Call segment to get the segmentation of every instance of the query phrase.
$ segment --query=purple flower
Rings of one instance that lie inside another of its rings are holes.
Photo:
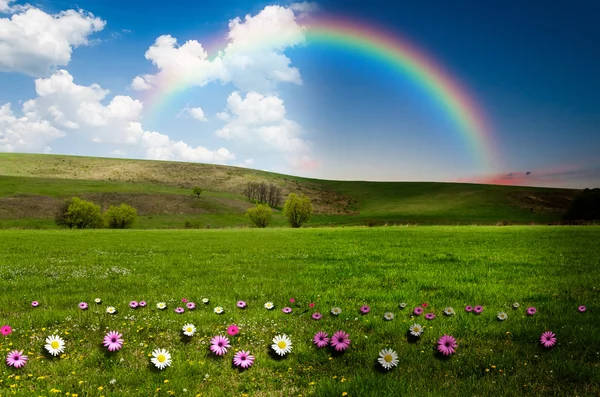
[[[215,354],[220,356],[224,355],[227,351],[227,349],[231,347],[229,343],[229,339],[223,336],[219,335],[214,337],[213,337],[210,342],[210,350]]]
[[[122,334],[120,334],[116,331],[111,331],[104,337],[103,341],[103,345],[108,348],[109,351],[117,351],[121,349],[123,345],[123,343]]]
[[[578,311],[582,313],[586,311],[587,309],[585,308],[587,307],[582,305],[578,307]]]
[[[8,366],[12,366],[16,368],[20,368],[24,366],[27,362],[29,358],[25,355],[23,355],[23,351],[13,350],[8,354],[6,358],[6,362]]]
[[[137,301],[131,301],[129,304],[130,307],[134,309],[138,307],[139,305]]]
[[[251,367],[255,359],[255,357],[251,355],[249,351],[243,351],[243,350],[238,352],[234,355],[233,362],[235,366],[237,366],[241,367],[245,369]]]
[[[85,310],[88,309],[88,304],[85,302],[80,302],[78,306],[81,310]]]
[[[315,320],[320,320],[322,317],[321,313],[317,313],[319,312],[312,314],[312,318]]]
[[[537,311],[535,307],[528,307],[526,311],[526,312],[529,316],[533,316]]]
[[[540,341],[543,346],[547,348],[550,348],[554,346],[557,340],[555,334],[549,331],[547,331],[542,334],[540,338]]]
[[[483,312],[484,310],[483,306],[478,305],[473,308],[475,309],[473,309],[476,314],[479,314]]]
[[[175,310],[174,308],[174,312],[178,314],[180,314],[184,313],[185,310],[183,308],[179,307],[178,306]]]
[[[427,313],[425,316],[426,319],[428,320],[432,320],[436,317],[434,313]]]
[[[437,341],[438,347],[437,345],[437,350],[444,355],[448,356],[454,353],[456,348],[457,348],[457,344],[455,338],[449,335],[444,335]]]
[[[33,306],[31,307],[37,307],[39,306],[39,302],[37,301],[32,301],[31,305]]]
[[[196,308],[196,304],[193,302],[188,302],[187,301],[186,306],[189,310],[192,310]]]
[[[370,307],[367,305],[365,305],[360,308],[360,312],[363,314],[366,314],[370,312]]]
[[[230,336],[234,336],[238,334],[239,332],[239,327],[238,327],[234,324],[233,324],[228,327],[227,332]]]
[[[147,306],[147,302],[145,301],[140,301],[139,304],[140,307],[145,307]]]
[[[473,307],[469,305],[465,307],[465,311],[467,312],[471,312],[473,311]]]
[[[292,312],[292,309],[290,307],[286,307],[282,309],[282,311],[283,313],[288,314]]]
[[[328,345],[330,340],[327,333],[321,331],[314,335],[313,340],[313,342],[318,348],[322,348]]]
[[[423,308],[419,307],[416,307],[413,311],[414,314],[418,316],[420,316],[423,312]]]
[[[247,305],[245,301],[240,300],[240,301],[237,302],[237,307],[241,309],[245,309]]]
[[[5,325],[0,328],[0,334],[3,334],[1,335],[6,336],[12,333],[12,327],[8,325]]]
[[[343,331],[337,331],[333,336],[331,339],[331,346],[335,348],[336,351],[344,351],[350,346],[350,342],[349,335]]]
[[[288,301],[291,303],[295,303],[295,299],[293,298],[292,298]]]

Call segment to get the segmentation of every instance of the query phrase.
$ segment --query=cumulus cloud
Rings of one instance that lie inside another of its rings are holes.
[[[42,76],[46,75],[58,66],[69,65],[73,48],[89,44],[89,37],[92,33],[100,31],[104,28],[106,22],[85,11],[66,10],[54,15],[50,15],[35,7],[11,5],[12,1],[0,0],[0,11],[13,14],[10,18],[0,18],[0,71],[9,72],[20,72],[34,76]]]
[[[13,112],[11,108],[11,103],[0,106],[0,151],[7,152],[49,152],[48,144],[54,140],[65,136],[65,133],[54,127],[49,121],[41,119],[35,115],[30,114],[18,118]]]
[[[204,122],[208,121],[208,120],[202,108],[198,107],[194,108],[191,108],[185,107],[182,112],[186,112],[188,114],[193,118],[196,120]]]
[[[196,162],[221,163],[225,163],[226,161],[235,159],[235,155],[227,149],[222,147],[214,152],[201,146],[193,147],[184,142],[171,140],[168,136],[157,132],[146,132],[142,137],[144,145],[147,149],[147,158],[157,160],[176,160]]]
[[[301,84],[302,80],[298,69],[291,66],[291,60],[283,54],[284,50],[305,43],[305,27],[298,23],[294,9],[275,5],[266,7],[256,15],[246,15],[244,19],[236,18],[230,21],[226,47],[210,60],[202,44],[195,40],[190,40],[179,46],[177,39],[169,35],[159,36],[144,56],[158,68],[157,74],[148,74],[134,77],[130,87],[137,90],[146,90],[168,84],[175,80],[179,81],[183,78],[188,86],[204,86],[210,82],[233,83],[239,90],[248,91],[271,92],[277,83],[286,82]],[[309,6],[297,6],[298,11],[309,10]]]

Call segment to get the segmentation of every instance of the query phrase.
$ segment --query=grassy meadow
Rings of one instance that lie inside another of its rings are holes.
[[[186,231],[114,230],[0,230],[0,323],[14,327],[10,336],[0,336],[1,351],[20,349],[30,356],[28,364],[20,370],[0,365],[0,396],[311,396],[441,396],[600,395],[600,259],[600,227],[566,227],[525,226],[507,227],[422,227],[190,230]],[[344,354],[335,354],[329,349],[316,349],[311,340],[315,332],[323,330],[332,335],[336,330],[348,331],[352,343]],[[215,357],[208,349],[208,340],[235,322],[241,333],[232,338],[232,349],[223,357]],[[284,333],[292,337],[293,351],[283,359],[275,358],[268,348],[274,335]],[[445,360],[435,353],[435,341],[445,333],[455,336],[459,345],[455,354]],[[66,355],[53,358],[43,351],[44,338],[57,333],[66,340]],[[399,365],[386,373],[375,362],[381,349],[390,347],[399,352]],[[153,368],[148,356],[156,348],[165,348],[172,354],[173,364],[161,372]],[[253,366],[243,372],[231,367],[235,349],[249,350],[257,357]],[[110,355],[100,342],[109,329],[123,333],[126,345]],[[548,329],[556,334],[559,343],[552,349],[541,348],[539,336]],[[412,309],[425,302],[437,318],[430,321],[411,315]],[[173,313],[183,297],[197,303],[197,309],[180,314]],[[408,327],[415,322],[427,327],[418,341],[407,337]],[[195,324],[198,332],[189,341],[182,337],[181,327],[188,322]],[[465,305],[484,305],[483,314],[465,313]],[[130,309],[128,301],[148,301],[146,308]],[[448,318],[441,311],[451,305],[457,314]],[[372,308],[370,314],[359,315],[359,307],[366,304]],[[337,318],[329,313],[334,305],[344,310]],[[527,306],[537,307],[537,315],[525,316]],[[239,299],[249,303],[245,311],[235,307]],[[90,303],[88,311],[77,309],[81,300]],[[502,310],[509,315],[503,323],[495,317]],[[271,300],[276,308],[269,312],[262,305]],[[395,313],[393,321],[384,321],[384,312]],[[155,307],[162,300],[169,305],[163,312]],[[104,311],[108,305],[118,308],[113,316]],[[324,314],[320,321],[311,320],[312,312]],[[225,307],[222,316],[213,312],[214,306]],[[285,305],[293,308],[291,315],[280,312]],[[578,305],[587,305],[586,313],[577,312]],[[30,305],[34,299],[41,303],[36,309]],[[207,306],[201,303],[202,297],[211,300]],[[513,301],[522,305],[513,310]]]

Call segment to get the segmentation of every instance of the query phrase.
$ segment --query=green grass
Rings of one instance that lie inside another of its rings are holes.
[[[18,348],[29,352],[30,363],[20,371],[0,365],[0,395],[51,396],[51,388],[81,396],[150,396],[154,395],[211,396],[342,396],[387,396],[442,395],[446,396],[595,395],[600,394],[600,297],[600,252],[598,227],[417,227],[236,230],[140,231],[0,231],[0,322],[10,324],[15,332],[0,339],[1,351]],[[223,332],[230,323],[237,323],[242,331],[233,341],[234,348],[249,349],[258,357],[253,368],[243,372],[231,369],[232,351],[223,358],[214,358],[205,345],[210,336]],[[311,336],[318,331],[348,330],[353,343],[342,356],[312,347]],[[278,332],[292,336],[294,351],[281,361],[269,355],[270,339]],[[50,358],[42,352],[43,339],[54,332],[67,339],[66,357]],[[380,348],[393,347],[400,355],[399,366],[388,373],[379,372],[374,363]],[[109,329],[121,330],[127,343],[122,350],[110,356],[99,346],[103,335]],[[437,357],[433,349],[436,339],[447,332],[458,339],[457,353],[448,360]],[[162,372],[151,369],[148,354],[156,347],[167,348],[173,355],[173,365]],[[438,317],[432,321],[411,318],[410,309],[426,301]],[[539,335],[548,329],[557,334],[559,345],[549,351],[539,346]],[[418,343],[408,342],[407,329],[414,320],[428,326]],[[199,303],[198,310],[178,315],[172,312],[183,296]],[[181,340],[180,330],[185,322],[193,322],[199,330],[188,344]],[[466,304],[483,304],[486,310],[479,316],[463,312]],[[147,299],[149,307],[133,311],[127,307],[128,301]],[[310,319],[309,301],[326,316],[319,322]],[[280,310],[294,296],[293,314],[284,316]],[[453,306],[458,313],[452,318],[441,315],[444,307]],[[371,305],[371,313],[362,317],[356,313],[362,304]],[[526,306],[536,306],[539,312],[533,317],[524,316]],[[333,305],[344,310],[339,318],[327,314]],[[88,312],[76,309],[80,300],[93,304]],[[250,304],[244,312],[234,307],[239,298]],[[507,311],[509,319],[502,323],[495,318],[499,311]],[[168,303],[169,309],[161,313],[155,306],[160,300]],[[108,304],[118,308],[117,316],[104,314]],[[262,304],[273,300],[277,310],[267,312]],[[397,316],[389,323],[381,318],[389,310]],[[218,304],[226,308],[220,317],[211,310]],[[580,303],[588,307],[586,314],[576,312]],[[510,309],[515,300],[522,304],[519,310]],[[92,303],[97,296],[104,300],[99,307]],[[31,300],[41,301],[41,306],[33,310]],[[403,301],[409,304],[403,312],[397,305]],[[210,299],[209,305],[199,304],[203,296]]]

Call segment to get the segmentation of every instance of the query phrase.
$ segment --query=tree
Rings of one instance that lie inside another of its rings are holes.
[[[248,199],[250,201],[254,203],[264,203],[268,204],[272,208],[279,207],[281,200],[281,188],[272,183],[268,184],[265,182],[249,182],[244,189],[244,194]]]
[[[198,196],[197,197],[199,198],[203,190],[199,187],[197,186],[193,188],[193,194]]]
[[[104,222],[99,205],[81,199],[77,197],[73,197],[72,199],[65,202],[59,209],[55,217],[55,220],[58,225],[65,225],[71,228],[75,227],[79,229],[92,228],[99,228],[103,227]]]
[[[309,220],[313,212],[313,207],[310,198],[304,195],[299,196],[294,193],[290,193],[284,205],[283,211],[289,222],[292,228],[298,228]]]
[[[131,228],[137,219],[137,210],[129,205],[123,203],[118,207],[111,205],[104,215],[109,228],[116,229],[122,229]]]
[[[251,208],[246,211],[246,215],[250,220],[254,226],[261,228],[265,228],[269,224],[271,220],[272,212],[271,208],[265,204],[257,204],[255,207]]]

